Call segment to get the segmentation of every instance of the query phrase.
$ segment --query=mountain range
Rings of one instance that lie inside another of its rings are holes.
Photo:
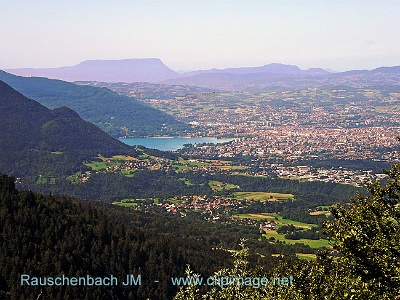
[[[390,67],[381,67],[370,71],[366,70],[355,70],[334,73],[318,68],[303,70],[296,66],[274,63],[258,67],[248,67],[202,70],[193,71],[179,74],[168,67],[158,58],[148,58],[146,59],[102,60],[95,60],[85,61],[75,66],[43,69],[8,69],[7,72],[17,75],[26,76],[38,76],[69,81],[124,82],[128,83],[139,82],[146,82],[170,85],[183,85],[194,86],[212,89],[231,90],[262,89],[268,89],[277,87],[292,88],[305,88],[324,85],[339,85],[344,84],[352,86],[379,85],[399,85],[400,66]]]
[[[193,71],[184,73],[179,77],[188,77],[199,74],[255,74],[262,73],[275,74],[298,75],[325,75],[331,73],[327,71],[320,68],[311,68],[307,70],[301,70],[298,66],[292,65],[288,65],[277,63],[273,63],[258,67],[246,67],[234,68],[216,69]]]
[[[93,81],[116,82],[156,82],[168,79],[176,78],[180,75],[168,67],[159,59],[155,58],[147,58],[145,59],[134,59],[112,60],[90,60],[84,61],[74,66],[69,66],[57,68],[48,68],[38,69],[28,68],[4,70],[7,72],[21,76],[29,76],[44,77],[52,79],[58,79],[71,82],[78,81]]]
[[[139,136],[176,134],[190,129],[190,126],[177,121],[171,116],[147,105],[130,97],[120,95],[108,89],[104,88],[77,85],[73,83],[44,78],[34,77],[26,77],[16,76],[0,70],[0,79],[16,90],[28,97],[37,101],[48,108],[53,109],[64,106],[74,110],[85,120],[94,124],[114,137],[129,136]]]
[[[301,70],[298,66],[274,63],[258,67],[248,67],[204,70],[192,71],[179,74],[168,67],[159,58],[147,58],[145,59],[100,60],[90,60],[84,61],[74,66],[70,66],[55,68],[40,68],[36,69],[32,68],[10,69],[6,69],[5,71],[18,76],[30,76],[43,77],[73,82],[78,81],[124,82],[130,83],[135,82],[163,82],[163,81],[190,77],[200,74],[258,74],[262,73],[267,74],[304,75],[325,75],[330,73],[320,68],[313,68],[306,70]]]
[[[400,85],[400,66],[388,67],[382,67],[371,70],[355,70],[333,73],[317,68],[302,70],[295,66],[276,64],[271,64],[263,67],[253,68],[241,68],[218,70],[213,70],[189,73],[190,76],[168,79],[160,83],[171,85],[185,85],[201,87],[211,89],[216,89],[232,91],[239,90],[253,90],[257,91],[275,89],[298,89],[331,85],[346,85],[354,87],[388,85]]]

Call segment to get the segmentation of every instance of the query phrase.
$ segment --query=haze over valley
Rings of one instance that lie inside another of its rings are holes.
[[[32,69],[10,70],[17,74],[22,73],[33,77],[22,77],[0,71],[0,78],[21,92],[52,109],[63,106],[76,110],[84,119],[95,124],[115,137],[197,137],[230,138],[230,142],[217,145],[186,146],[175,152],[185,156],[203,159],[227,159],[237,161],[238,165],[246,169],[243,173],[258,176],[278,176],[282,178],[298,178],[310,181],[321,181],[352,184],[361,187],[365,181],[375,180],[382,168],[398,161],[399,109],[400,105],[399,90],[400,67],[382,67],[369,71],[350,71],[335,73],[316,68],[302,70],[296,66],[273,63],[262,67],[244,68],[212,69],[179,74],[166,66],[160,59],[124,59],[126,60],[88,61],[75,66],[52,69]],[[74,75],[75,84],[36,76],[52,74],[59,79]],[[105,74],[110,81],[101,82]],[[167,74],[162,80],[157,76]]]
[[[400,1],[351,1],[243,1],[174,1],[93,1],[3,0],[0,11],[0,223],[0,299],[165,300],[237,299],[290,300],[349,299],[394,300],[400,296],[400,43]]]

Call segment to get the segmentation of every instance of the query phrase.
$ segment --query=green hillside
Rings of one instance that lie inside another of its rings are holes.
[[[85,160],[91,159],[99,154],[108,155],[123,154],[136,155],[136,150],[116,140],[95,126],[81,119],[77,113],[66,107],[51,110],[17,92],[0,80],[0,172],[11,174],[18,177],[30,177],[35,178],[39,175],[52,176],[71,174],[86,167],[81,163]]]
[[[0,79],[29,98],[33,99],[37,101],[48,108],[53,109],[65,106],[74,110],[85,120],[94,124],[114,137],[131,136],[164,135],[164,134],[175,135],[190,129],[190,126],[177,121],[171,116],[144,104],[130,97],[120,95],[105,88],[101,88],[89,86],[80,86],[72,83],[44,78],[36,77],[23,77],[12,75],[0,70]]]

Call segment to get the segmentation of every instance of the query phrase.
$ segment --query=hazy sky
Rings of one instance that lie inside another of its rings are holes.
[[[360,69],[370,69],[382,66],[400,65],[400,1],[369,0],[323,1],[283,1],[250,1],[163,0],[157,1],[81,0],[0,0],[0,69],[24,67],[53,67],[73,65],[87,59],[112,59],[157,57],[174,70],[181,70],[252,66],[259,66],[275,62],[297,65],[301,68],[319,67],[337,70]]]

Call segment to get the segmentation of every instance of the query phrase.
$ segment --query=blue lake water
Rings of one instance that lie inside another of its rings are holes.
[[[149,137],[147,138],[120,138],[119,140],[124,143],[132,146],[135,145],[141,145],[147,148],[151,148],[166,151],[173,151],[182,148],[184,144],[190,144],[213,143],[219,143],[228,142],[233,139],[221,139],[213,137],[195,138],[171,137],[172,138],[158,137]]]

